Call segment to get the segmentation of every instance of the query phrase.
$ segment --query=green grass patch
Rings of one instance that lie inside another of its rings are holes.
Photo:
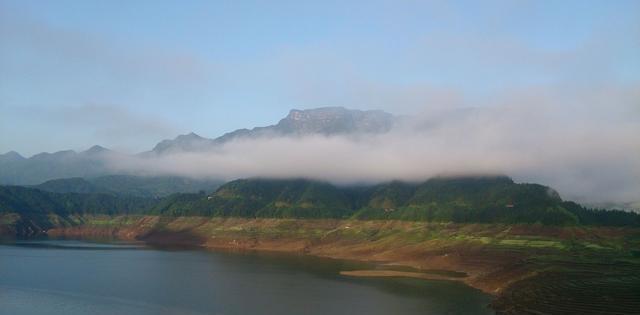
[[[20,217],[19,215],[14,213],[9,213],[11,214],[6,214],[0,215],[0,224],[3,225],[12,225],[16,223]]]
[[[607,247],[605,247],[598,244],[590,243],[584,243],[583,246],[589,249],[600,250],[610,249]]]
[[[542,248],[566,249],[566,247],[563,243],[559,241],[549,240],[539,240],[517,239],[505,239],[497,242],[498,245],[505,246],[527,247]]]

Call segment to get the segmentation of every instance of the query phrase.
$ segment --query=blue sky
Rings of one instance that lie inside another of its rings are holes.
[[[233,129],[271,124],[286,115],[289,109],[325,106],[342,106],[361,109],[380,109],[399,114],[411,114],[432,106],[487,106],[513,92],[538,89],[564,91],[566,100],[580,100],[580,93],[605,86],[610,90],[634,89],[640,81],[640,1],[245,1],[0,1],[0,134],[0,152],[15,150],[23,154],[70,149],[81,150],[96,144],[130,152],[147,150],[160,140],[192,131],[211,138]]]

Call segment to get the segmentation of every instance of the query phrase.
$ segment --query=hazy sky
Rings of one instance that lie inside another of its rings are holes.
[[[604,107],[625,115],[639,115],[637,93],[640,81],[640,1],[217,1],[0,1],[0,152],[15,150],[27,156],[42,151],[81,150],[95,144],[130,152],[147,150],[160,140],[191,131],[212,138],[232,129],[273,124],[292,108],[336,106],[364,109],[381,109],[398,114],[424,113],[435,107],[482,107],[524,103],[535,108],[537,99],[547,103],[538,105],[552,116],[557,108],[568,120],[574,107],[587,116],[591,111],[582,107],[597,94],[599,107],[587,122],[597,120]],[[637,140],[638,135],[626,135],[625,141]]]

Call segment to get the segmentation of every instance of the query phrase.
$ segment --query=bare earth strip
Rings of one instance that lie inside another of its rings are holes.
[[[462,279],[458,277],[450,277],[441,275],[425,273],[415,272],[400,271],[386,270],[354,270],[352,271],[341,271],[340,273],[341,275],[357,277],[397,277],[414,278],[428,280],[440,280],[457,281],[461,281]]]

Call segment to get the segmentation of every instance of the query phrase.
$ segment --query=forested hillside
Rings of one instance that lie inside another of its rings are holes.
[[[536,184],[517,184],[507,177],[468,177],[464,178],[434,178],[422,183],[393,182],[367,187],[339,187],[326,183],[300,179],[292,180],[248,179],[236,180],[223,185],[213,195],[183,194],[170,196],[153,208],[152,213],[175,216],[188,215],[293,218],[332,218],[387,219],[446,222],[509,223],[538,223],[550,225],[574,225],[578,224],[623,226],[640,224],[639,216],[634,213],[619,211],[591,210],[572,202],[563,201],[555,191],[548,187]]]
[[[74,224],[75,217],[85,214],[143,214],[167,216],[212,216],[258,218],[322,218],[426,221],[434,222],[479,223],[566,225],[640,226],[640,214],[620,211],[590,210],[570,201],[563,201],[555,191],[543,185],[514,183],[509,177],[467,177],[463,178],[434,178],[421,183],[390,182],[373,186],[339,187],[329,183],[302,179],[243,179],[230,182],[222,186],[213,193],[178,193],[162,198],[147,198],[94,192],[89,189],[87,193],[56,193],[16,186],[0,186],[0,214],[5,222],[13,222],[17,229],[45,230],[56,224]],[[79,187],[92,187],[80,182]]]
[[[102,193],[126,196],[147,197],[151,198],[164,197],[174,193],[191,193],[201,191],[212,192],[224,182],[213,180],[200,180],[183,177],[167,176],[154,176],[110,175],[105,176],[84,178],[77,177],[51,180],[31,187],[42,190],[61,193]]]
[[[86,214],[103,214],[108,215],[142,213],[151,207],[157,201],[147,198],[117,196],[108,194],[94,193],[81,194],[77,193],[53,193],[31,188],[16,186],[0,186],[0,225],[11,225],[10,229],[19,235],[29,235],[38,234],[54,226],[78,224],[77,217]]]

